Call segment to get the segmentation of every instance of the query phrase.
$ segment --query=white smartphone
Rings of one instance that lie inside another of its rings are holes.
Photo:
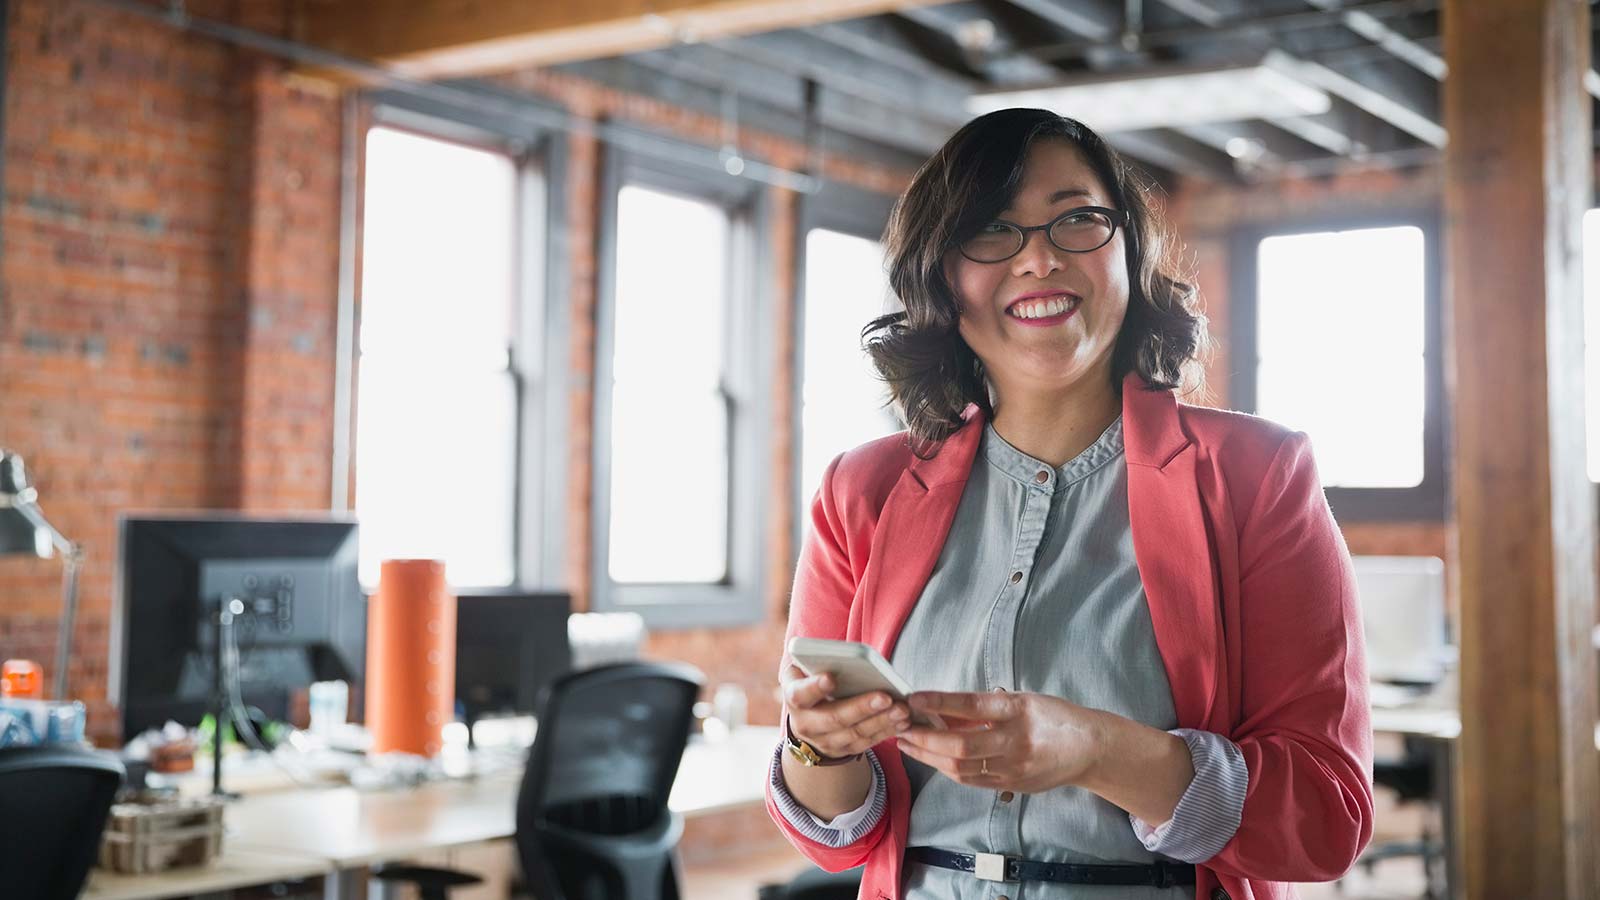
[[[905,701],[913,689],[874,648],[865,643],[796,636],[789,641],[788,652],[791,659],[809,676],[825,673],[830,674],[835,681],[834,699],[844,699],[876,691],[883,691],[898,700]],[[943,729],[946,725],[937,714],[912,710],[912,721],[917,724]]]

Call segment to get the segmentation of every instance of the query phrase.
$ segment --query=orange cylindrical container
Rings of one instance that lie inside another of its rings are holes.
[[[24,659],[10,659],[0,665],[0,696],[39,699],[43,697],[43,681],[41,669],[37,663]]]
[[[397,751],[432,756],[442,747],[442,727],[453,719],[456,618],[456,601],[445,580],[445,564],[436,560],[390,560],[382,562],[378,589],[369,602],[368,619],[365,715],[374,753]]]

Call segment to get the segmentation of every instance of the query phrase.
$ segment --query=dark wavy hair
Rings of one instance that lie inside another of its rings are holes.
[[[1001,214],[1016,197],[1029,145],[1041,138],[1063,139],[1076,146],[1108,192],[1112,205],[1127,212],[1125,242],[1130,290],[1128,311],[1113,351],[1112,376],[1116,391],[1127,373],[1136,370],[1153,389],[1200,388],[1204,379],[1198,363],[1209,347],[1205,318],[1199,311],[1196,289],[1178,277],[1170,236],[1149,198],[1154,188],[1087,126],[1047,110],[1016,108],[985,114],[962,127],[922,166],[893,208],[884,237],[891,287],[905,310],[873,319],[862,331],[862,341],[910,432],[911,443],[918,456],[929,457],[961,424],[961,412],[971,402],[993,416],[983,365],[958,332],[960,303],[943,270],[946,253]]]

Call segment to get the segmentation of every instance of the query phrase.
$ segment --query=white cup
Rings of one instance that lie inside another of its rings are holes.
[[[341,680],[334,681],[315,682],[310,685],[309,696],[310,731],[315,734],[327,735],[336,731],[347,721],[349,692],[347,683]]]

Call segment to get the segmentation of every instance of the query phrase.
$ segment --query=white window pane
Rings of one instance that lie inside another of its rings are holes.
[[[1583,220],[1583,266],[1585,339],[1587,464],[1589,479],[1600,482],[1600,209],[1587,211]]]
[[[511,336],[514,269],[516,174],[514,162],[505,155],[390,129],[375,128],[368,132],[363,223],[364,230],[360,343],[362,352],[420,352],[502,362]]]
[[[368,133],[365,174],[362,297],[357,407],[356,510],[361,523],[361,577],[374,585],[383,558],[422,557],[444,559],[451,582],[469,586],[506,585],[514,579],[516,404],[513,377],[507,370],[514,307],[517,171],[506,155],[390,129],[374,128]]]
[[[1423,479],[1425,370],[1422,356],[1385,360],[1382,365],[1344,366],[1335,379],[1324,361],[1298,361],[1281,357],[1275,362],[1264,361],[1259,369],[1258,406],[1263,416],[1310,435],[1315,450],[1319,472],[1325,487],[1401,488],[1419,485]]]
[[[809,521],[809,505],[829,461],[838,453],[900,428],[893,413],[885,407],[889,394],[861,345],[861,329],[874,317],[887,311],[891,295],[879,242],[820,228],[807,233],[805,253],[804,348],[800,516],[803,522]]]
[[[609,525],[609,574],[614,581],[633,583],[709,583],[721,581],[727,573],[728,491],[728,429],[724,403],[715,391],[687,394],[669,387],[618,385],[613,394],[611,495]]]
[[[628,583],[714,583],[728,575],[729,441],[728,411],[719,389],[724,363],[730,222],[726,212],[714,204],[631,185],[621,188],[618,196],[611,424],[608,571],[614,581]]]
[[[513,581],[513,524],[515,495],[516,399],[512,377],[504,372],[464,371],[397,361],[386,365],[370,357],[364,360],[358,389],[357,472],[356,506],[361,529],[360,564],[363,582],[375,585],[381,560],[393,558],[435,558],[445,560],[449,582],[463,586],[501,586]]]
[[[727,269],[728,217],[722,209],[704,202],[634,186],[624,186],[618,194],[614,378],[621,384],[670,377],[681,385],[708,388],[716,385],[721,373]]]
[[[1423,477],[1423,434],[1426,400],[1425,359],[1425,252],[1423,232],[1414,226],[1272,236],[1259,245],[1257,411],[1263,416],[1311,435],[1324,486],[1393,488],[1419,485]],[[1361,365],[1350,366],[1351,352],[1359,352]]]

